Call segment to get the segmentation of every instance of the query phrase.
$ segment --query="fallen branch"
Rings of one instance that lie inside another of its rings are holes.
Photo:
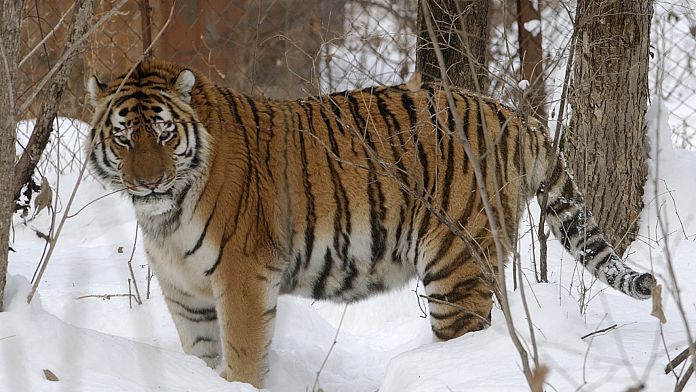
[[[666,374],[674,370],[689,357],[689,352],[690,348],[696,349],[696,342],[691,344],[691,347],[687,347],[679,354],[666,365],[664,370]]]
[[[615,329],[617,328],[617,324],[614,324],[610,326],[593,332],[592,332],[581,337],[583,340],[589,337],[604,333],[610,330]]]
[[[99,298],[103,300],[109,300],[113,297],[132,297],[135,295],[129,294],[94,294],[92,295],[85,295],[77,297],[75,298],[77,299],[94,298]]]
[[[685,373],[683,374],[675,388],[675,392],[680,392],[684,390],[686,383],[687,383],[694,372],[694,363],[692,363],[687,369]]]

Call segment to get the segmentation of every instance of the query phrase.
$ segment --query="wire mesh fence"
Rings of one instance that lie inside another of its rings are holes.
[[[140,58],[149,35],[154,39],[153,52],[156,57],[188,64],[207,74],[212,80],[251,95],[275,98],[292,98],[377,84],[393,84],[407,81],[415,69],[416,27],[416,0],[257,0],[178,2],[167,0],[155,2],[129,1],[84,46],[61,107],[61,122],[74,121],[74,136],[54,135],[49,151],[55,151],[59,146],[72,155],[62,163],[62,168],[69,168],[80,162],[80,143],[85,129],[77,123],[89,120],[90,111],[85,101],[84,87],[87,75],[95,74],[105,81],[124,71]],[[673,140],[678,147],[693,149],[696,136],[696,68],[696,7],[687,1],[656,1],[653,20],[650,83],[652,96],[661,98],[671,113]],[[18,96],[20,103],[53,66],[64,44],[69,27],[73,5],[72,0],[58,0],[50,2],[26,2],[22,27],[22,62],[20,67]],[[488,93],[509,101],[520,81],[520,60],[517,46],[516,3],[509,0],[497,0],[491,5],[488,59],[492,82]],[[576,5],[572,2],[559,0],[543,2],[541,25],[548,112],[553,118],[560,95],[573,27],[572,15]],[[97,5],[95,19],[110,10],[118,1],[104,0]],[[20,149],[32,128],[25,124],[17,129]],[[35,118],[40,102],[38,98],[21,117],[27,119]],[[59,169],[52,159],[44,159],[39,170]],[[149,2],[150,12],[142,12]]]

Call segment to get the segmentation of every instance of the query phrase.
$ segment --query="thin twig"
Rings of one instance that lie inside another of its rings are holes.
[[[583,340],[589,337],[596,335],[601,334],[610,330],[616,329],[618,325],[616,324],[614,324],[610,326],[587,334],[581,337]]]
[[[148,264],[147,268],[146,281],[146,299],[150,299],[150,295],[151,281],[153,276],[151,268],[149,264]]]
[[[133,296],[131,290],[131,278],[128,278],[128,287],[129,297],[128,295],[129,301],[129,309],[132,309],[132,300]],[[136,301],[137,303],[137,298]]]
[[[695,364],[693,362],[687,369],[683,375],[675,388],[675,392],[679,392],[683,391],[686,385],[686,384],[690,379],[694,372],[694,368]]]
[[[129,293],[130,291],[130,281],[132,280],[135,289],[136,295],[136,302],[140,305],[142,305],[142,300],[140,296],[139,290],[132,266],[132,262],[137,244],[138,234],[138,226],[136,222],[136,228],[134,238],[133,245],[130,257],[128,261],[128,267],[131,278],[129,281]]]
[[[317,371],[315,380],[312,389],[313,392],[319,391],[318,387],[320,375],[324,368],[334,348],[337,343],[337,339],[339,334],[348,308],[348,304],[345,304],[343,309],[339,323],[332,343],[318,371]]]
[[[18,64],[19,69],[25,62],[29,60],[34,53],[41,47],[43,47],[47,40],[52,37],[55,32],[59,30],[62,25],[64,20],[73,8],[75,4],[74,1],[62,15],[55,25],[52,30],[45,35],[40,42],[39,42],[23,57]]]
[[[105,300],[109,300],[113,297],[131,297],[134,295],[130,294],[94,294],[90,295],[85,295],[77,297],[76,298],[77,300],[81,299],[90,298],[99,298]]]
[[[52,78],[55,73],[60,69],[62,65],[69,57],[73,56],[81,44],[90,36],[100,28],[102,24],[103,24],[114,16],[122,6],[126,4],[128,0],[120,0],[119,3],[115,4],[111,10],[103,15],[89,30],[69,46],[65,49],[63,53],[56,63],[35,87],[32,93],[22,104],[17,111],[18,115],[24,113],[32,104],[35,98],[42,92],[44,87]]]
[[[483,206],[490,225],[498,264],[498,276],[497,283],[498,287],[493,290],[502,308],[509,335],[521,359],[524,374],[528,385],[532,388],[532,373],[529,363],[529,356],[515,330],[508,299],[504,271],[504,247],[501,242],[500,233],[494,212],[490,204],[485,182],[479,161],[473,152],[470,144],[463,133],[460,137],[465,152],[474,173]],[[446,73],[445,62],[436,37],[426,0],[420,1],[429,36],[433,42],[433,46],[440,69],[443,86],[454,117],[456,129],[464,130],[463,122],[461,116],[454,114],[456,107]],[[474,78],[475,87],[480,91],[476,78]],[[486,123],[480,125],[486,130]],[[481,115],[482,122],[486,116]],[[505,227],[501,228],[505,235]],[[478,106],[483,110],[483,105]]]
[[[566,66],[562,91],[559,106],[559,110],[553,143],[554,151],[559,151],[559,147],[563,133],[563,120],[565,112],[567,97],[569,89],[575,50],[576,30],[574,28],[573,33],[569,42],[569,54]],[[539,265],[540,273],[539,280],[542,282],[548,282],[548,236],[545,226],[545,215],[548,198],[547,192],[543,192],[539,201],[540,209],[539,223],[537,235],[539,239],[540,249]],[[550,177],[551,172],[553,165],[550,165],[546,178]],[[573,24],[577,27],[577,18]]]

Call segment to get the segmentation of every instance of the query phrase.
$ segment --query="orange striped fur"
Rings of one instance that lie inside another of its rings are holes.
[[[424,85],[415,92],[405,86],[375,87],[291,101],[253,99],[213,84],[202,74],[180,65],[153,60],[140,65],[119,90],[123,76],[103,85],[94,77],[88,86],[95,109],[92,137],[97,139],[89,160],[94,174],[117,189],[128,189],[144,234],[145,248],[178,330],[184,350],[219,368],[225,378],[262,387],[273,330],[277,295],[288,293],[338,301],[356,301],[377,292],[404,286],[413,277],[421,279],[428,297],[433,333],[446,340],[488,326],[492,307],[491,274],[497,270],[496,251],[471,159],[480,160],[485,189],[504,240],[516,236],[522,205],[536,194],[547,193],[549,226],[571,253],[601,280],[636,298],[648,298],[655,283],[651,275],[633,272],[613,252],[584,206],[580,193],[551,145],[546,131],[533,119],[527,123],[497,101],[456,89],[452,91],[453,107],[440,85]],[[439,218],[445,217],[460,229],[464,239],[457,236]],[[470,143],[473,156],[466,156],[462,137]]]

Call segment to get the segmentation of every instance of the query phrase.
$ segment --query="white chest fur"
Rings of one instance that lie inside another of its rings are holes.
[[[179,228],[164,238],[154,238],[145,234],[144,245],[149,257],[149,261],[162,288],[167,292],[172,289],[201,298],[212,298],[212,291],[210,279],[205,273],[215,261],[218,255],[219,247],[215,246],[208,240],[204,239],[200,247],[192,254],[186,254],[194,248],[203,231],[204,223],[194,219],[183,218]]]

